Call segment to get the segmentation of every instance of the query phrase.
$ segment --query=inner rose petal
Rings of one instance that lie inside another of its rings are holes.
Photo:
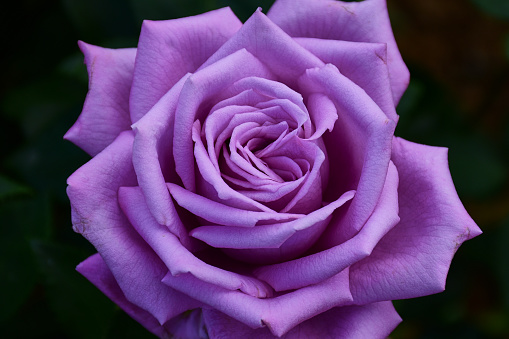
[[[258,212],[238,209],[221,204],[191,192],[177,185],[170,183],[166,184],[172,196],[180,206],[188,210],[194,215],[216,224],[240,227],[254,227],[257,223],[261,221],[282,222],[289,221],[302,217],[302,214],[269,212]]]
[[[198,227],[191,231],[190,236],[199,239],[216,248],[224,248],[226,253],[237,259],[243,260],[252,263],[263,264],[287,261],[301,254],[311,247],[322,233],[336,210],[354,197],[354,190],[345,193],[337,200],[300,218],[290,221],[259,225],[251,228],[219,225]]]

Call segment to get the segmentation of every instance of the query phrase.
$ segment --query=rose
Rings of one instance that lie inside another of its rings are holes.
[[[78,265],[78,270],[136,320],[158,336],[206,337],[204,326],[211,338],[265,337],[284,336],[289,338],[386,337],[400,321],[390,300],[422,296],[443,290],[451,258],[462,242],[481,233],[458,199],[447,167],[446,150],[412,143],[392,136],[398,117],[394,109],[408,82],[408,72],[396,47],[383,0],[348,3],[337,1],[277,0],[266,17],[259,9],[243,26],[229,9],[217,10],[194,17],[143,24],[137,49],[106,49],[80,43],[91,79],[83,113],[65,136],[94,157],[68,179],[74,229],[88,239],[99,252]]]

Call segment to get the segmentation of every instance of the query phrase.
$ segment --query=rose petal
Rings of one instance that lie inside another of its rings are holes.
[[[188,72],[193,72],[238,30],[243,25],[229,8],[224,8],[196,16],[164,21],[144,21],[140,35],[130,103],[131,117],[133,123],[140,119],[160,98]]]
[[[199,239],[216,248],[226,248],[225,252],[237,259],[259,264],[273,263],[292,259],[309,249],[322,233],[329,222],[333,212],[354,197],[354,192],[350,191],[345,193],[337,200],[307,215],[293,221],[252,227],[210,226],[203,226],[196,228],[190,233],[192,237]]]
[[[309,95],[307,99],[307,105],[310,115],[312,121],[315,128],[315,132],[307,139],[312,140],[317,139],[323,135],[326,130],[332,132],[336,121],[338,118],[338,114],[334,104],[326,95],[319,93],[314,93]]]
[[[216,224],[246,228],[251,228],[261,221],[282,222],[296,219],[302,217],[302,214],[297,214],[270,212],[261,212],[239,209],[224,205],[191,192],[177,185],[170,183],[166,183],[171,194],[178,204],[189,211],[194,215]]]
[[[70,140],[92,156],[96,155],[112,142],[122,131],[129,130],[131,124],[129,114],[129,95],[132,81],[136,49],[109,49],[90,45],[80,41],[79,46],[84,54],[89,76],[89,89],[82,112],[78,119],[65,135],[64,139]]]
[[[321,68],[309,69],[299,80],[300,90],[308,95],[316,92],[325,94],[334,102],[340,115],[332,132],[323,137],[329,155],[330,171],[328,189],[325,193],[325,198],[329,200],[337,199],[332,195],[352,189],[356,189],[357,193],[346,215],[341,222],[341,231],[327,239],[324,239],[323,248],[329,248],[347,240],[360,230],[374,210],[383,188],[389,164],[392,139],[395,126],[395,122],[389,119],[385,115],[372,99],[359,87],[341,74],[331,63]]]
[[[257,122],[261,123],[267,120],[267,116],[260,112],[256,112],[256,108],[246,105],[231,105],[212,110],[206,120],[203,128],[209,157],[217,171],[219,171],[219,166],[218,157],[223,144],[229,137],[233,128],[231,124],[235,126],[246,121]],[[198,130],[197,132],[203,132]]]
[[[271,99],[258,102],[257,108],[266,108],[270,106],[279,105],[289,108],[284,111],[289,115],[290,119],[296,122],[300,126],[304,124],[308,118],[307,113],[307,109],[303,101],[302,95],[284,84],[280,82],[256,77],[246,77],[236,82],[222,94],[229,97],[245,91],[252,90]],[[287,103],[280,101],[282,100],[288,101]]]
[[[323,66],[323,62],[318,58],[304,48],[299,45],[279,27],[270,20],[258,9],[244,24],[240,30],[230,39],[208,60],[204,64],[201,68],[206,67],[222,58],[228,56],[236,51],[244,48],[265,64],[278,78],[279,81],[293,88],[299,76],[308,68]]]
[[[175,165],[173,159],[167,151],[173,147],[173,129],[176,107],[181,89],[190,74],[184,77],[170,90],[136,123],[132,127],[135,133],[135,138],[133,148],[133,163],[138,179],[139,184],[147,198],[147,203],[153,215],[159,223],[170,226],[172,222],[171,217],[174,213],[174,206],[164,182],[169,181],[177,181],[178,177],[175,171]]]
[[[259,211],[276,213],[274,210],[242,194],[226,184],[222,176],[223,175],[214,165],[211,160],[199,135],[200,134],[199,121],[193,126],[193,141],[195,142],[194,157],[200,174],[197,179],[197,192],[202,196],[226,206],[249,211]],[[264,181],[267,183],[265,179],[259,179]]]
[[[167,326],[162,326],[150,313],[135,305],[127,300],[111,272],[104,261],[98,253],[88,258],[77,266],[76,269],[108,297],[130,316],[151,332],[161,338],[169,337],[173,332],[167,330]],[[182,299],[186,298],[182,294]],[[198,305],[200,303],[194,302]]]
[[[358,261],[370,255],[373,249],[384,235],[399,222],[398,211],[398,176],[396,168],[391,162],[382,194],[375,210],[361,230],[352,238],[341,244],[325,250],[294,260],[258,268],[254,273],[260,279],[267,282],[277,291],[296,289],[319,282],[336,274]],[[325,238],[330,236],[327,229],[323,234]],[[335,221],[329,222],[329,227],[334,227]],[[342,217],[344,213],[337,216]]]
[[[285,339],[308,338],[341,339],[363,338],[382,339],[386,338],[401,321],[391,302],[382,302],[359,306],[353,306],[335,307],[308,320],[296,326],[280,338]],[[229,317],[224,314],[213,309],[204,309],[203,314],[210,339],[234,339],[238,338],[253,339],[273,339],[274,337],[267,328],[253,329],[234,319]]]
[[[306,287],[274,298],[258,299],[240,292],[227,290],[201,281],[190,275],[182,275],[175,277],[170,274],[163,279],[164,283],[207,304],[217,310],[253,328],[267,326],[274,335],[280,337],[300,323],[334,307],[349,304],[352,300],[349,290],[348,269],[331,278],[318,284]]]
[[[392,229],[380,242],[369,257],[359,262],[351,267],[352,292],[357,303],[369,303],[375,301],[418,297],[442,291],[445,287],[445,282],[450,263],[454,254],[462,242],[479,235],[481,231],[466,212],[457,195],[448,169],[447,149],[415,144],[399,138],[394,138],[392,158],[400,175],[399,200],[401,222]]]
[[[189,313],[186,312],[179,316],[172,319],[164,325],[165,327],[171,334],[170,338],[209,339],[205,326],[201,309],[195,309]]]
[[[71,202],[73,227],[91,242],[99,252],[115,278],[128,301],[144,309],[150,313],[162,324],[180,313],[199,306],[195,302],[161,283],[162,277],[169,271],[160,260],[134,230],[119,208],[117,197],[117,191],[120,186],[126,185],[131,186],[136,184],[136,177],[131,163],[133,137],[132,132],[122,132],[113,143],[70,176],[68,182],[67,193]]]
[[[385,113],[387,117],[397,122],[399,118],[396,112],[390,84],[389,73],[387,65],[387,45],[379,43],[361,43],[345,41],[334,41],[322,39],[300,38],[296,38],[295,40],[318,57],[325,63],[330,63],[335,65],[342,74],[361,87]]]
[[[387,43],[387,59],[392,90],[395,105],[396,106],[409,83],[409,72],[401,57],[393,35],[388,14],[385,0],[373,0],[358,2],[348,2],[325,0],[277,0],[269,10],[268,17],[292,37],[303,37],[361,42]]]
[[[212,99],[224,88],[243,78],[250,76],[257,76],[264,77],[269,79],[273,77],[266,67],[251,54],[245,50],[240,50],[230,55],[207,67],[202,69],[189,77],[185,83],[180,95],[179,101],[176,112],[175,121],[173,154],[176,166],[176,170],[183,182],[184,186],[191,191],[195,191],[195,181],[192,132],[194,122],[198,119],[202,119],[209,113],[204,106],[200,109],[201,105]]]
[[[172,275],[177,275],[189,273],[201,280],[214,284],[227,289],[234,290],[238,289],[250,295],[257,297],[266,297],[272,294],[269,286],[255,278],[246,276],[231,272],[209,265],[197,258],[182,245],[178,238],[165,227],[157,223],[150,213],[144,201],[144,197],[140,189],[136,187],[122,187],[119,191],[119,203],[134,227],[162,261],[164,262]]]

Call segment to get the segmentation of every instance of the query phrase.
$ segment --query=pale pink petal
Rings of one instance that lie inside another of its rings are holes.
[[[481,231],[465,210],[457,195],[448,169],[447,149],[415,144],[399,138],[394,138],[392,159],[398,170],[400,178],[399,199],[401,222],[392,229],[379,243],[370,256],[351,267],[352,292],[356,303],[368,303],[376,301],[418,297],[442,291],[445,287],[445,282],[452,257],[462,242],[479,235]]]
[[[154,316],[161,324],[186,310],[200,306],[196,302],[161,283],[162,279],[168,270],[161,261],[135,231],[120,209],[117,198],[117,190],[124,185],[131,186],[136,185],[136,177],[131,163],[133,137],[132,132],[123,132],[104,150],[79,169],[69,177],[67,192],[71,202],[73,227],[75,231],[80,233],[93,244],[104,260],[128,301],[144,309]]]
[[[94,156],[110,144],[122,131],[129,130],[131,123],[129,113],[129,99],[136,53],[136,49],[109,49],[90,45],[80,41],[79,46],[85,57],[89,78],[89,89],[82,112],[78,119],[65,135],[64,138],[71,141],[91,155]]]
[[[387,10],[386,0],[367,0],[359,2],[347,2],[332,0],[277,0],[269,10],[268,17],[292,37],[301,37],[362,42],[387,43],[387,60],[394,101],[396,105],[409,84],[409,72],[401,57],[393,35]]]
[[[137,56],[130,102],[131,118],[133,123],[138,120],[172,87],[187,73],[196,71],[203,63],[243,25],[228,7],[196,16],[164,21],[144,21],[139,39]]]
[[[402,320],[390,302],[381,302],[360,306],[352,306],[336,307],[318,315],[296,326],[279,338],[284,339],[307,339],[311,338],[330,339],[385,339]],[[238,321],[216,310],[204,308],[203,315],[210,339],[235,339],[239,338],[252,339],[271,339],[275,338],[267,328],[253,329]]]

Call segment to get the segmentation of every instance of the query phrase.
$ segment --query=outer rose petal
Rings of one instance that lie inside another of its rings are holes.
[[[65,135],[64,138],[73,142],[92,156],[96,155],[112,142],[122,131],[129,130],[131,124],[129,114],[129,95],[132,81],[134,65],[136,54],[136,49],[109,49],[90,45],[80,41],[79,46],[84,54],[89,76],[89,89],[82,112],[78,119]]]
[[[345,339],[386,338],[401,321],[391,302],[382,302],[359,306],[353,306],[337,307],[316,316],[298,325],[280,338],[285,339],[306,339],[310,338],[331,339]],[[265,328],[253,329],[213,309],[204,309],[203,314],[210,339],[234,339],[238,338],[253,339],[270,339],[275,337]]]
[[[183,274],[175,277],[170,274],[164,277],[163,282],[174,288],[199,300],[237,320],[242,322],[253,328],[257,328],[267,326],[274,335],[281,336],[299,324],[332,308],[345,305],[351,305],[352,301],[349,286],[349,273],[347,269],[333,277],[314,285],[308,286],[273,298],[261,299],[250,296],[238,291],[227,290],[201,281],[190,275]]]
[[[172,275],[177,275],[189,273],[204,281],[232,290],[240,290],[248,294],[258,297],[265,297],[272,293],[271,289],[264,283],[255,278],[225,270],[207,264],[196,257],[184,247],[176,236],[169,231],[167,227],[158,224],[151,215],[145,203],[143,194],[138,187],[123,187],[119,189],[119,201],[120,205],[135,228],[157,255],[166,265]]]
[[[136,122],[181,78],[187,73],[196,71],[207,59],[243,25],[228,7],[196,16],[164,21],[144,21],[139,41],[130,105],[132,122]]]
[[[364,89],[369,96],[373,99],[389,118],[397,122],[399,118],[396,112],[391,90],[390,86],[389,71],[387,65],[387,45],[380,43],[363,43],[344,41],[334,41],[322,39],[302,38],[295,38],[297,42],[317,56],[324,62],[334,64],[342,74]]]
[[[390,24],[385,0],[367,0],[360,2],[348,2],[325,0],[277,0],[272,6],[267,16],[292,37],[304,37],[362,42],[387,43],[388,63],[394,102],[398,103],[409,82],[409,72],[401,57],[394,38]]]
[[[181,313],[189,309],[200,307],[198,302],[162,284],[161,280],[168,271],[161,261],[134,230],[121,211],[117,199],[117,191],[122,185],[131,186],[136,184],[136,178],[131,160],[132,156],[131,152],[133,139],[132,132],[123,132],[111,145],[80,168],[68,180],[68,187],[67,192],[71,202],[73,223],[75,231],[80,233],[88,239],[96,248],[101,255],[117,281],[127,300],[151,313],[161,324]]]
[[[76,269],[91,282],[102,292],[128,314],[148,330],[154,334],[161,338],[170,338],[170,335],[164,327],[148,312],[133,304],[126,299],[122,291],[118,285],[114,277],[99,254],[93,255],[78,265]]]
[[[166,181],[173,182],[178,181],[178,177],[175,171],[175,166],[172,155],[167,150],[172,149],[173,141],[173,130],[175,115],[175,111],[181,89],[190,74],[187,74],[176,84],[137,122],[132,127],[135,133],[135,138],[133,148],[133,163],[140,186],[147,197],[152,197],[147,202],[149,209],[159,223],[168,226],[173,222],[175,208],[165,184]]]
[[[389,300],[418,297],[443,291],[447,274],[452,257],[462,242],[479,235],[481,231],[465,210],[457,195],[448,169],[447,149],[415,144],[399,138],[394,138],[392,159],[398,170],[400,178],[399,199],[401,222],[397,225],[382,239],[369,257],[352,266],[350,279],[355,302],[362,304],[382,300]]]

